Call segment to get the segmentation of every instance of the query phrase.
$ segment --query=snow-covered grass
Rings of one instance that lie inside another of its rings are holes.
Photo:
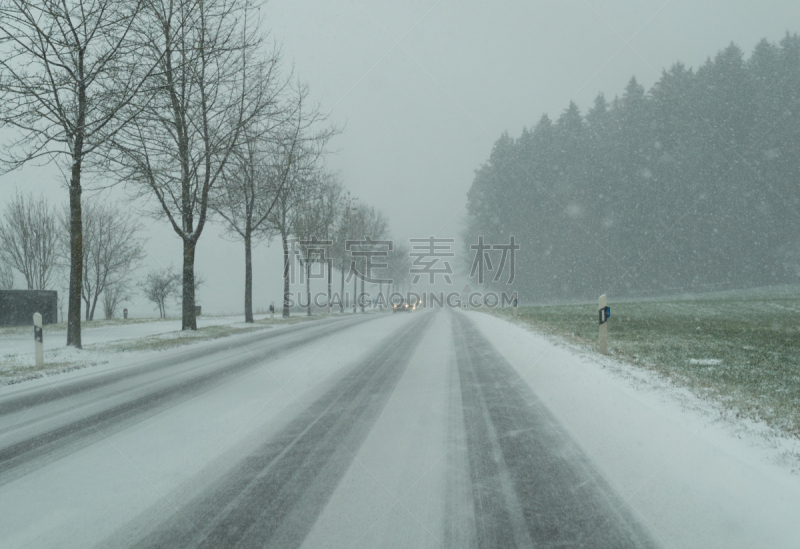
[[[307,316],[298,314],[288,319],[278,317],[257,319],[253,324],[231,321],[230,316],[219,320],[220,324],[213,324],[214,320],[205,316],[202,321],[211,325],[199,327],[197,331],[189,331],[171,330],[139,337],[127,337],[123,339],[114,339],[110,337],[103,341],[87,345],[81,350],[64,346],[45,349],[43,368],[35,366],[33,352],[25,353],[16,351],[0,354],[0,386],[42,377],[47,374],[52,374],[109,363],[112,359],[124,357],[129,358],[138,357],[144,353],[156,352],[201,342],[307,321],[319,319],[322,315]],[[174,322],[174,319],[128,320],[97,321],[82,324],[86,328],[100,328],[139,324]],[[7,328],[0,331],[0,335],[13,334],[23,328]],[[59,325],[51,325],[46,328],[57,332]],[[26,333],[32,329],[24,327]]]
[[[652,372],[679,387],[686,388],[696,395],[720,405],[733,416],[762,422],[791,436],[800,437],[800,289],[783,289],[779,291],[733,292],[682,299],[610,302],[612,315],[608,324],[609,352],[612,357]],[[511,309],[491,311],[495,315],[529,325],[541,333],[567,341],[589,352],[596,351],[598,336],[597,304],[520,307],[517,319],[513,318]]]
[[[141,324],[163,323],[178,320],[175,318],[166,318],[162,319],[156,318],[139,318],[135,319],[112,319],[110,320],[100,319],[89,321],[83,319],[81,323],[83,329],[101,328]],[[16,326],[14,327],[6,327],[0,328],[0,335],[17,335],[21,334],[28,335],[32,330],[31,326]],[[66,322],[46,325],[44,329],[54,332],[66,332],[67,328]]]

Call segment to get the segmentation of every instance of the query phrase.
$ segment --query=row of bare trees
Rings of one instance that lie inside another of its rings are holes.
[[[268,49],[254,0],[3,0],[0,4],[0,126],[16,130],[2,160],[7,169],[19,168],[26,163],[55,161],[69,176],[69,222],[70,270],[67,344],[81,347],[81,300],[84,293],[84,247],[82,194],[85,179],[103,170],[137,195],[150,200],[159,216],[166,218],[183,243],[182,296],[183,329],[196,329],[194,289],[194,262],[196,246],[207,222],[213,189],[226,178],[226,170],[248,141],[279,143],[277,150],[293,149],[286,127],[305,132],[315,117],[303,111],[304,90],[290,87],[290,78],[280,75],[280,52]]]
[[[195,330],[195,251],[210,215],[216,212],[224,221],[228,234],[242,240],[246,250],[245,309],[248,321],[252,321],[252,245],[279,235],[287,262],[289,236],[312,235],[320,238],[386,231],[385,222],[365,221],[377,213],[343,207],[341,185],[322,168],[325,145],[337,130],[326,127],[324,117],[308,99],[308,91],[282,69],[280,51],[269,47],[256,0],[0,0],[0,127],[15,130],[0,159],[8,170],[30,163],[55,162],[68,177],[69,205],[65,225],[69,272],[67,345],[81,347],[81,301],[91,319],[101,294],[106,308],[125,296],[124,285],[99,273],[95,256],[110,243],[91,234],[95,217],[82,203],[83,188],[100,180],[124,186],[132,197],[142,199],[156,217],[166,220],[183,243],[181,280],[182,328]],[[119,259],[128,268],[142,253],[133,249],[129,257]],[[34,277],[47,277],[49,273],[26,270]],[[0,283],[6,278],[6,270],[0,270]]]
[[[260,242],[280,239],[283,255],[283,317],[290,316],[290,287],[293,256],[298,253],[301,268],[305,270],[307,313],[311,314],[311,270],[314,263],[324,261],[329,268],[337,268],[341,273],[341,296],[344,292],[344,276],[364,272],[363,259],[355,258],[346,249],[346,241],[369,238],[376,240],[389,238],[388,219],[374,208],[359,204],[343,188],[335,175],[325,170],[321,161],[325,144],[335,130],[329,128],[316,132],[299,132],[303,118],[297,118],[284,140],[270,141],[248,140],[226,174],[226,181],[212,197],[211,207],[224,223],[228,235],[245,243],[245,285],[244,306],[246,322],[253,322],[253,282],[252,249]],[[328,298],[331,302],[332,280],[328,276]],[[313,113],[307,120],[318,122],[318,113]]]
[[[353,298],[359,294],[357,285],[360,279],[360,293],[364,293],[365,278],[371,278],[372,274],[365,257],[354,256],[352,248],[348,250],[347,242],[363,241],[368,238],[373,241],[382,241],[390,238],[388,220],[383,213],[373,207],[358,203],[353,197],[348,196],[345,202],[341,217],[335,231],[334,245],[331,251],[335,262],[339,267],[341,275],[341,296],[345,295],[345,279],[346,275],[353,279]],[[386,247],[377,243],[373,245],[363,244],[358,245],[360,251],[379,251]],[[356,312],[357,304],[354,298],[353,311]],[[393,258],[396,252],[392,251],[388,256]],[[340,301],[340,310],[346,305]],[[359,272],[363,276],[353,276]],[[364,311],[363,302],[360,310]]]
[[[244,126],[240,145],[234,149],[232,157],[222,175],[222,184],[216,187],[210,198],[210,207],[223,221],[227,235],[245,243],[245,294],[244,305],[246,322],[253,322],[252,289],[253,283],[252,248],[260,242],[280,236],[286,258],[290,235],[296,234],[303,220],[308,222],[312,217],[323,214],[318,206],[320,200],[335,201],[340,189],[340,184],[323,170],[322,160],[327,142],[336,132],[336,128],[324,127],[324,118],[316,107],[308,107],[307,88],[292,89],[288,101],[275,113],[254,119],[251,123]],[[285,291],[288,291],[288,277],[285,277]],[[334,202],[329,209],[337,207]]]
[[[388,238],[388,224],[386,218],[374,208],[355,204],[355,199],[343,192],[341,184],[330,174],[320,170],[309,172],[309,180],[287,181],[284,170],[271,177],[231,179],[211,203],[228,230],[244,241],[246,250],[245,303],[246,321],[253,322],[252,289],[252,243],[278,236],[286,252],[293,243],[305,271],[307,302],[311,303],[310,286],[312,264],[325,258],[334,260],[331,265],[341,271],[341,296],[344,292],[345,275],[366,271],[345,249],[346,240],[361,240],[368,236],[374,240]],[[141,228],[133,214],[101,200],[93,200],[83,206],[83,278],[82,297],[85,307],[85,320],[93,320],[99,302],[106,319],[112,318],[123,300],[129,300],[134,289],[140,290],[145,298],[155,304],[161,317],[165,317],[167,301],[174,296],[180,303],[182,277],[171,268],[152,270],[140,284],[133,286],[133,275],[145,256],[144,242],[137,233]],[[11,289],[14,280],[12,268],[18,271],[25,280],[28,289],[49,289],[69,264],[69,210],[52,207],[45,198],[19,194],[9,203],[0,222],[0,289]],[[253,169],[242,162],[238,167],[248,175]],[[331,298],[331,280],[328,276],[328,297]],[[195,289],[203,282],[195,275]],[[288,287],[290,277],[284,276],[284,285]]]
[[[224,182],[226,170],[249,137],[267,136],[287,119],[291,107],[283,92],[290,88],[288,79],[279,75],[280,56],[278,51],[266,51],[255,2],[248,0],[149,0],[137,20],[132,35],[146,61],[140,65],[141,78],[148,81],[147,93],[139,94],[121,110],[131,121],[112,137],[114,155],[108,158],[123,181],[136,193],[153,200],[157,211],[166,218],[183,243],[182,296],[182,329],[196,329],[194,283],[195,250],[208,219],[210,202],[215,188]]]

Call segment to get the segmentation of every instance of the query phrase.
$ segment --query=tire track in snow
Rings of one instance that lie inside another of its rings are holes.
[[[223,358],[212,368],[197,368],[198,372],[193,372],[190,363],[199,358],[194,352],[189,357],[171,365],[175,375],[153,381],[145,379],[141,384],[119,391],[114,400],[119,403],[103,410],[0,448],[0,486],[64,457],[100,440],[105,436],[120,431],[213,388],[254,368],[259,367],[291,352],[299,346],[324,337],[341,330],[372,319],[372,318],[320,326],[310,332],[284,331],[274,344],[249,352],[245,350],[233,361]],[[91,379],[85,386],[94,389],[100,386],[110,391],[114,385],[105,379],[101,383]],[[132,375],[127,369],[119,372],[118,381],[129,379]],[[148,365],[140,373],[144,378],[153,373],[153,368]],[[72,395],[82,392],[74,389]]]
[[[384,407],[434,316],[429,314],[416,319],[399,334],[393,334],[380,343],[377,350],[349,370],[347,374],[305,411],[256,450],[248,455],[217,483],[187,504],[148,535],[134,542],[137,547],[262,547],[291,548],[300,546],[343,476],[351,465],[356,454]],[[202,528],[200,532],[190,529],[186,520]]]
[[[547,546],[636,548],[657,546],[646,529],[634,518],[631,510],[602,478],[520,376],[463,314],[455,313],[452,318],[465,428],[477,540],[469,546],[500,548]]]
[[[466,434],[465,421],[460,380],[455,352],[453,352],[448,369],[448,389],[447,464],[445,482],[445,502],[442,545],[447,548],[477,549],[477,534],[475,526],[475,519]]]
[[[172,356],[168,358],[157,358],[116,371],[100,372],[86,379],[72,380],[59,383],[57,391],[48,385],[31,391],[21,389],[19,393],[0,398],[0,419],[4,416],[18,412],[32,406],[38,406],[67,397],[75,396],[91,391],[115,385],[124,380],[183,365],[199,359],[206,359],[213,355],[229,353],[232,348],[267,342],[273,339],[278,339],[308,331],[313,331],[321,327],[318,323],[311,322],[290,326],[285,329],[238,335],[235,343],[222,341],[210,348],[193,349],[189,347],[181,350],[179,358]],[[337,318],[336,322],[343,322]]]

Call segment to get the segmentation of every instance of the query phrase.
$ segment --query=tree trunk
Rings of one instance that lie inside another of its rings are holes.
[[[290,289],[289,284],[289,277],[290,271],[289,254],[287,236],[283,231],[281,235],[282,240],[284,259],[284,286],[283,305],[282,318],[289,318],[290,314],[289,309],[289,293]]]
[[[344,268],[342,265],[341,274],[341,283],[340,304],[340,311],[343,315],[345,305],[344,304],[344,282],[345,276],[344,272]]]
[[[250,231],[246,231],[244,239],[245,247],[245,259],[246,263],[245,278],[245,323],[254,323],[253,315],[252,298],[252,247]]]
[[[82,232],[81,187],[80,181],[81,167],[80,155],[73,163],[70,190],[70,273],[68,303],[67,336],[67,345],[81,349],[81,314],[83,259]]]
[[[194,272],[195,244],[194,240],[184,240],[182,308],[182,330],[197,330],[196,316],[195,311],[195,281]]]
[[[89,316],[89,320],[93,322],[95,312],[96,310],[97,303],[99,299],[100,292],[95,292],[95,293],[91,307]]]
[[[307,316],[311,316],[311,303],[310,280],[310,270],[311,263],[307,257],[305,266],[306,272],[306,282],[307,298],[308,302],[307,307]]]
[[[81,81],[78,88],[77,108],[78,112],[74,145],[72,156],[73,161],[71,173],[70,190],[70,271],[68,309],[67,345],[82,349],[81,334],[81,310],[83,257],[81,191],[81,174],[87,103],[85,82]],[[80,50],[78,57],[78,74],[83,78],[84,60],[84,51]]]
[[[361,292],[359,296],[360,306],[361,312],[363,313],[365,312],[364,301],[364,279],[362,276],[361,281]]]

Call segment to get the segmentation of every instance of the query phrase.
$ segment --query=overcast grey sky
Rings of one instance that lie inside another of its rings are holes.
[[[619,93],[633,74],[649,89],[663,69],[678,60],[695,67],[733,40],[748,52],[762,36],[777,41],[800,16],[800,3],[789,1],[672,1],[658,0],[616,1],[477,1],[473,0],[351,1],[273,0],[264,8],[277,38],[282,39],[287,56],[295,59],[298,73],[311,84],[336,123],[346,123],[347,130],[334,144],[340,153],[330,161],[357,195],[389,212],[399,236],[426,236],[431,232],[454,233],[474,169],[487,158],[492,144],[505,129],[515,136],[546,112],[556,117],[572,98],[584,110],[601,90],[610,98]]]
[[[749,53],[763,37],[777,42],[787,31],[800,32],[800,3],[795,0],[602,0],[517,1],[435,0],[379,1],[335,0],[273,0],[262,5],[262,15],[275,40],[281,42],[287,63],[294,63],[297,76],[310,85],[313,96],[345,132],[333,141],[329,166],[340,173],[343,184],[357,196],[387,213],[397,237],[457,237],[474,170],[487,158],[492,145],[504,130],[515,136],[546,112],[555,118],[573,98],[584,112],[601,90],[610,99],[620,93],[632,75],[649,90],[662,71],[678,60],[695,68],[732,41]],[[243,246],[220,239],[213,227],[200,238],[196,267],[209,281],[199,300],[211,312],[240,312],[243,308]],[[65,202],[67,196],[55,169],[29,169],[0,177],[3,205],[14,189],[47,193],[54,201]],[[281,268],[279,246],[256,250],[254,306],[266,307],[271,299],[279,301]],[[179,264],[180,243],[166,223],[146,220],[151,238],[149,265]],[[137,308],[150,314],[151,305],[139,304]]]

